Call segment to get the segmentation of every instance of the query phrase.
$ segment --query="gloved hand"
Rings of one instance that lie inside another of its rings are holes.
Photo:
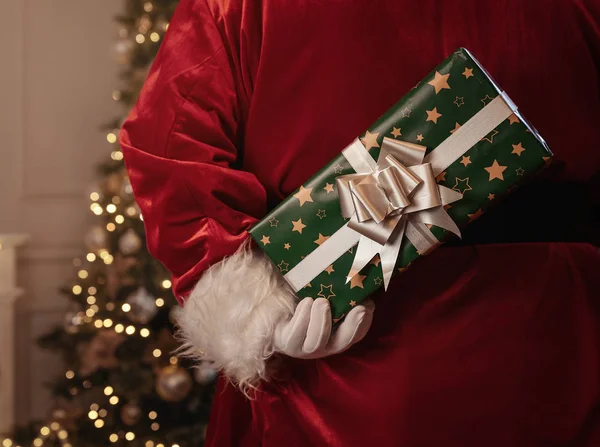
[[[293,316],[290,320],[279,323],[274,332],[274,351],[296,358],[305,359],[315,359],[343,352],[362,339],[368,331],[371,325],[375,308],[373,301],[367,301],[362,305],[358,305],[349,312],[332,334],[332,319],[329,301],[323,298],[315,300],[311,298],[304,298],[297,306]]]

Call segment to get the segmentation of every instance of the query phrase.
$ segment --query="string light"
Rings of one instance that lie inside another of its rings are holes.
[[[127,313],[128,312],[131,310],[131,307],[129,303],[125,303],[121,305],[123,312]]]
[[[97,293],[97,289],[93,286],[88,288],[88,293],[91,295],[93,295]]]
[[[97,328],[101,328],[103,327],[103,323],[102,320],[99,319],[94,322],[94,326]]]
[[[80,295],[82,293],[82,289],[81,286],[77,285],[75,285],[74,287],[73,285],[72,291],[74,295]]]
[[[154,447],[154,442],[150,440],[148,440],[147,442],[146,440],[145,447]]]
[[[90,410],[97,411],[99,410],[99,405],[96,403],[94,403],[90,405]]]
[[[105,319],[104,322],[104,327],[109,328],[112,326],[113,322],[111,319]]]
[[[67,379],[73,379],[75,375],[74,371],[70,370],[66,371],[65,375]]]
[[[116,215],[118,216],[115,216],[115,222],[118,224],[122,224],[124,221],[124,216],[120,215]]]
[[[135,333],[135,327],[130,325],[126,329],[126,333],[129,335],[131,335]]]
[[[110,386],[108,386],[104,388],[104,393],[106,396],[110,396],[113,393],[114,389]]]
[[[172,288],[171,287],[172,284],[170,280],[166,279],[162,281],[162,287],[166,289]]]
[[[67,438],[68,437],[68,433],[63,429],[58,432],[58,435],[59,439],[63,440]]]
[[[99,419],[95,421],[94,424],[96,428],[102,428],[104,425],[104,421],[101,419]]]
[[[178,363],[178,361],[177,357],[172,356],[172,358],[171,356],[169,360],[171,365],[172,364],[174,365]]]
[[[112,200],[113,203],[118,205],[121,201],[121,198],[118,196],[114,196],[113,195]]]
[[[88,276],[88,272],[85,270],[80,270],[78,273],[79,278],[84,279],[86,279]]]
[[[13,445],[12,440],[8,439],[4,439],[2,445],[4,447],[12,447]]]
[[[96,215],[100,215],[103,213],[103,209],[102,208],[98,203],[95,202],[90,205],[90,207],[91,211]]]
[[[124,330],[124,326],[120,323],[115,326],[115,332],[120,333],[122,333]]]
[[[178,444],[174,444],[170,447],[180,447]]]
[[[73,387],[69,390],[69,391],[71,395],[75,396],[76,394],[77,396],[78,392],[77,388]]]
[[[107,230],[110,232],[111,232],[115,231],[116,227],[114,223],[111,222],[106,225]]]
[[[155,422],[151,424],[151,429],[154,431],[158,431],[160,427],[161,426],[157,423]],[[162,444],[158,444],[160,445],[157,445],[157,447],[158,447]]]
[[[110,265],[113,261],[114,259],[112,255],[109,255],[104,258],[104,263],[108,265]]]
[[[111,144],[116,142],[117,141],[117,137],[114,132],[109,132],[106,137],[108,142],[111,143]]]
[[[90,195],[90,199],[95,202],[99,200],[100,196],[98,192],[92,192]]]
[[[141,44],[145,42],[145,38],[143,34],[139,33],[141,34],[137,34],[135,39],[138,44]]]
[[[42,439],[38,438],[35,438],[33,441],[33,445],[36,447],[40,447],[44,444],[43,443]]]
[[[83,383],[83,387],[87,389],[91,388],[92,384],[91,381],[87,380],[86,379]]]
[[[110,443],[111,442],[115,443],[117,442],[119,438],[117,434],[114,433],[109,436]]]
[[[127,208],[126,212],[128,216],[133,217],[137,214],[137,211],[135,207],[131,206]]]
[[[156,446],[157,447],[163,447],[165,446],[161,443]]]
[[[73,260],[73,265],[77,267],[81,266],[82,262],[81,259],[77,258]]]
[[[107,415],[107,410],[105,409],[101,409],[99,412],[99,416],[102,417],[106,417]]]
[[[92,305],[96,303],[96,299],[95,297],[90,295],[91,296],[88,296],[86,301],[87,301],[88,304]]]
[[[110,255],[107,250],[101,250],[100,255],[100,256],[103,260],[107,258],[106,257],[110,256]]]
[[[132,432],[127,432],[125,436],[125,438],[129,441],[131,441],[135,439],[135,434]]]
[[[113,100],[117,101],[121,99],[121,92],[117,90],[115,90],[114,92],[113,90],[112,96]]]
[[[97,304],[94,304],[90,306],[90,309],[97,313],[99,310],[99,306],[98,308]]]
[[[119,400],[120,399],[116,396],[111,396],[109,400],[109,402],[111,405],[115,405],[118,404]]]
[[[157,412],[155,411],[150,411],[148,417],[150,418],[148,419],[155,420],[157,417]]]
[[[50,428],[54,431],[56,431],[60,428],[60,424],[59,423],[55,421],[50,424]]]
[[[142,328],[140,331],[140,335],[145,338],[149,336],[150,334],[150,333],[149,329],[145,328]]]
[[[158,348],[153,350],[153,356],[158,358],[159,357],[160,357],[162,353],[160,349],[159,350]]]
[[[98,414],[97,411],[93,410],[90,410],[88,414],[89,419],[94,420],[98,418]]]
[[[160,39],[160,35],[156,32],[152,32],[150,36],[151,41],[154,42],[158,42]]]
[[[108,204],[106,208],[107,212],[112,213],[116,212],[117,208],[115,204],[111,203],[112,204]]]
[[[90,308],[91,309],[87,309],[86,312],[85,311],[87,317],[91,318],[95,315],[95,311],[94,310]]]
[[[119,161],[123,159],[123,155],[122,152],[117,150],[118,151],[115,151],[111,152],[111,158],[116,161]]]
[[[93,253],[89,253],[86,255],[86,259],[90,262],[94,262],[96,259],[96,255]]]
[[[141,213],[139,216],[140,221],[141,221],[145,220],[143,219],[143,215]]]
[[[153,9],[153,4],[150,2],[145,2],[144,5],[144,10],[147,12],[151,12]]]
[[[158,307],[162,307],[164,304],[164,300],[161,298],[157,298],[155,301],[155,305]]]
[[[111,302],[110,302],[106,304],[106,309],[110,311],[114,310],[115,306],[115,304]]]
[[[45,426],[40,429],[40,433],[45,436],[46,436],[50,433],[50,429],[47,427]]]

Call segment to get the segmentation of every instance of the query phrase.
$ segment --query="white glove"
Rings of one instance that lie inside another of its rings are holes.
[[[375,308],[373,301],[369,301],[357,306],[350,311],[332,334],[332,319],[329,301],[323,298],[315,300],[311,298],[305,298],[298,305],[293,316],[290,320],[281,322],[275,329],[274,336],[274,350],[294,358],[307,359],[315,359],[343,352],[362,339],[368,331],[371,325]]]

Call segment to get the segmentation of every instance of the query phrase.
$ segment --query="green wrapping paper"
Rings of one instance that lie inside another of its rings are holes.
[[[425,160],[411,163],[402,154],[394,161],[414,172],[421,184],[411,191],[404,182],[398,188],[413,205],[417,196],[427,188],[439,189],[443,197],[453,197],[436,206],[436,216],[447,215],[451,224],[462,228],[479,217],[495,202],[511,192],[523,181],[550,163],[552,154],[538,133],[519,113],[514,105],[467,50],[459,49],[428,75],[403,98],[375,122],[354,144],[362,154],[371,158],[361,173],[377,172],[370,179],[381,177],[379,168],[385,167],[387,150],[394,142],[409,143],[403,150],[422,147]],[[359,222],[364,205],[355,205],[356,213],[352,219],[342,216],[340,181],[361,169],[360,163],[348,158],[348,147],[250,230],[250,234],[302,297],[325,298],[330,301],[334,320],[339,320],[351,309],[389,281],[390,275],[404,272],[411,264],[450,236],[449,226],[427,217],[427,211],[409,213],[411,209],[399,207],[385,186],[375,188],[376,197],[383,190],[381,210],[387,209],[388,215],[379,223],[376,211],[374,220]],[[372,236],[367,237],[347,228],[351,226],[367,234],[374,225],[385,226],[395,218],[399,223],[387,242],[370,243]],[[373,256],[368,247],[389,247],[395,239],[398,248],[390,263],[389,249]],[[372,180],[352,183],[352,202],[365,204],[357,190]],[[435,177],[431,177],[433,185],[423,182],[422,170],[412,166],[427,167],[429,161]],[[506,110],[497,123],[485,118],[498,105]],[[415,228],[420,228],[426,232],[425,242],[431,241],[426,249],[415,237]],[[351,269],[366,252],[368,258],[365,267],[351,273]],[[406,227],[406,234],[398,239],[399,227]],[[440,163],[438,155],[449,160]],[[383,158],[379,159],[383,147]]]

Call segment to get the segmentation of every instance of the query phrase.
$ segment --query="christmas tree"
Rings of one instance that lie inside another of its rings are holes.
[[[143,217],[135,202],[123,163],[123,156],[118,146],[118,129],[135,101],[169,24],[169,20],[177,4],[177,0],[125,0],[124,14],[116,18],[118,24],[117,55],[122,68],[122,87],[111,94],[122,106],[122,114],[105,125],[111,154],[99,169],[99,183],[89,192],[90,208],[97,222],[86,234],[82,256],[74,261],[76,278],[63,290],[71,303],[62,325],[39,340],[41,346],[62,354],[66,367],[64,374],[50,384],[57,403],[46,420],[16,430],[12,437],[2,439],[2,447],[55,445],[81,447],[92,446],[189,447],[202,445],[216,373],[208,364],[192,365],[174,355],[177,343],[174,337],[174,316],[179,308],[170,290],[171,284],[167,270],[149,254],[144,243]]]

